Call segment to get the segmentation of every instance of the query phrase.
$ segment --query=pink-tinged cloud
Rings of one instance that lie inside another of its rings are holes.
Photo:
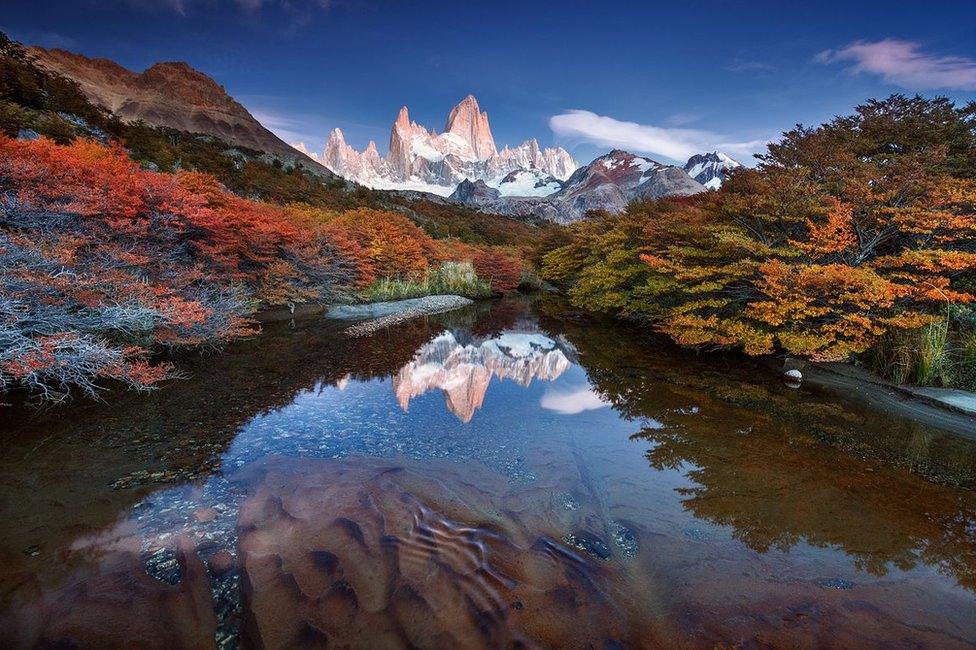
[[[940,56],[922,51],[921,45],[915,42],[895,39],[886,39],[876,42],[858,41],[837,50],[827,50],[817,55],[816,60],[821,63],[852,62],[851,71],[855,73],[867,73],[879,75],[885,82],[913,90],[939,89],[976,90],[976,60],[957,56]]]
[[[569,141],[585,142],[599,146],[619,148],[632,152],[662,156],[677,161],[683,162],[696,153],[719,150],[730,155],[748,159],[754,153],[765,150],[768,139],[741,141],[731,141],[726,137],[707,131],[694,129],[663,127],[619,120],[609,116],[600,115],[586,110],[573,109],[550,117],[549,124],[554,134]]]

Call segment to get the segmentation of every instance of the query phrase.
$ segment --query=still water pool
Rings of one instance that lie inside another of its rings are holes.
[[[4,454],[0,460],[0,635],[4,647],[266,647],[579,648],[726,647],[972,647],[976,640],[976,443],[958,435],[866,407],[847,396],[807,387],[792,390],[760,366],[732,357],[694,355],[621,325],[581,319],[553,304],[512,300],[480,305],[361,338],[346,337],[341,324],[315,319],[267,328],[263,335],[216,354],[181,359],[190,376],[149,395],[107,393],[104,404],[80,403],[40,412],[14,406],[0,407]]]

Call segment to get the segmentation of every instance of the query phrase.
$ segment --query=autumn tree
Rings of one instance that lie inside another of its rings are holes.
[[[931,321],[948,303],[973,301],[972,280],[976,262],[976,112],[972,105],[959,109],[946,100],[896,96],[859,107],[856,113],[815,128],[796,127],[760,157],[759,167],[735,172],[720,192],[689,199],[630,205],[626,214],[576,226],[576,241],[548,255],[544,270],[551,278],[571,283],[570,294],[579,304],[644,318],[682,344],[701,346],[739,346],[752,355],[781,350],[818,359],[839,359],[866,350],[891,331],[917,328]]]
[[[518,261],[508,253],[498,250],[489,249],[477,253],[472,261],[475,271],[479,278],[488,282],[493,293],[502,294],[514,292],[519,286],[521,275],[521,267]]]

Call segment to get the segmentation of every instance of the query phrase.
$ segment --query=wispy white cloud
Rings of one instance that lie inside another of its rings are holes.
[[[879,75],[885,82],[913,90],[939,89],[976,90],[976,60],[958,56],[942,56],[923,51],[920,43],[890,38],[874,42],[858,41],[836,50],[827,50],[818,54],[814,59],[820,63],[849,62],[853,64],[849,69],[854,73],[866,73]]]
[[[669,125],[678,127],[687,125],[702,120],[702,115],[698,113],[684,112],[677,112],[667,117],[666,121]]]
[[[310,142],[314,143],[321,140],[321,136],[316,134],[314,128],[310,125],[309,121],[264,108],[249,109],[252,115],[264,126],[284,141],[290,143],[301,143]]]
[[[624,149],[632,152],[656,155],[683,162],[696,153],[717,150],[736,156],[746,158],[757,152],[764,150],[768,139],[738,141],[704,130],[654,126],[625,121],[583,110],[574,109],[551,117],[549,121],[550,127],[557,136],[573,141],[584,142],[599,146]]]
[[[609,405],[606,401],[590,387],[585,386],[569,391],[558,391],[548,388],[541,398],[540,404],[543,409],[554,411],[561,414],[570,415],[576,414],[586,411],[599,409]]]

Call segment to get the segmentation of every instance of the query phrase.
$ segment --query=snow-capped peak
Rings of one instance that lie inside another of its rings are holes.
[[[718,151],[693,155],[684,166],[685,171],[693,178],[709,189],[718,189],[726,179],[729,171],[742,166],[740,163],[724,153]]]

